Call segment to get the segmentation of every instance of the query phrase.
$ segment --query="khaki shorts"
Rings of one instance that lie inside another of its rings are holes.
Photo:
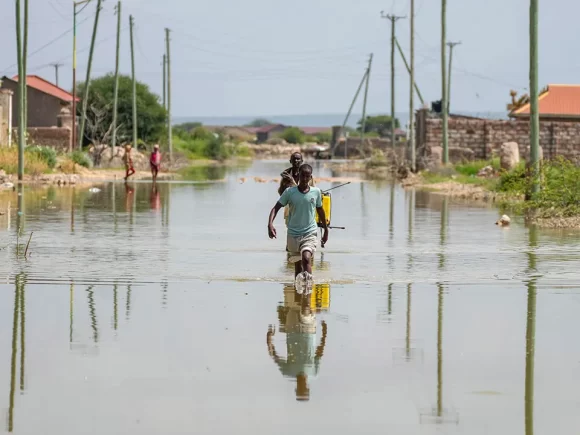
[[[310,251],[313,256],[316,251],[316,249],[318,242],[317,230],[305,236],[293,236],[289,234],[287,236],[287,248],[289,256],[288,262],[297,262],[301,260],[302,256],[302,252],[306,251]]]

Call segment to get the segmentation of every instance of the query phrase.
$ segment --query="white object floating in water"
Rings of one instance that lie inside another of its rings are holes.
[[[496,225],[502,226],[506,226],[510,224],[511,220],[509,216],[505,215],[503,215],[496,223]]]
[[[10,182],[7,182],[3,183],[0,187],[4,189],[10,189],[14,187],[14,184]]]
[[[93,187],[94,188],[90,188],[89,191],[89,192],[93,193],[97,193],[101,191],[101,189]]]

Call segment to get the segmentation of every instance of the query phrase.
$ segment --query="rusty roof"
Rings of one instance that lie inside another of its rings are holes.
[[[580,85],[550,84],[545,91],[540,94],[538,100],[538,110],[541,117],[580,117]],[[530,114],[530,104],[528,103],[511,113],[510,116],[517,117],[528,117]]]
[[[66,102],[72,102],[74,96],[70,93],[50,82],[36,75],[27,75],[26,80],[29,87],[33,88]],[[18,76],[16,75],[11,79],[18,82]],[[81,99],[77,97],[77,102]]]

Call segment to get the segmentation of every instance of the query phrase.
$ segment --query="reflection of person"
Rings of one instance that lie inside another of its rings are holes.
[[[135,170],[133,164],[132,155],[131,157],[132,146],[128,143],[125,148],[125,153],[123,157],[123,158],[125,165],[126,172],[125,181],[127,181],[129,177],[135,173]]]
[[[128,211],[132,210],[132,205],[134,198],[133,194],[134,192],[134,188],[130,187],[129,184],[125,183],[126,199],[126,211]]]
[[[286,333],[287,355],[285,359],[279,356],[272,341],[275,331],[274,327],[270,326],[267,335],[267,344],[269,354],[277,365],[284,376],[296,379],[296,399],[300,401],[308,401],[310,397],[310,392],[308,381],[316,377],[319,371],[320,362],[325,348],[327,333],[327,326],[325,322],[321,322],[322,334],[320,344],[316,347],[316,317],[310,307],[311,294],[299,294],[294,291],[294,298],[296,303],[279,310],[280,330]]]
[[[158,188],[156,184],[153,184],[151,191],[150,202],[151,209],[155,210],[159,210],[161,205],[160,204],[160,196]]]
[[[161,157],[161,155],[158,144],[155,144],[154,147],[153,151],[150,157],[150,164],[153,182],[155,183],[156,182],[158,173],[160,169]]]
[[[317,231],[318,226],[315,219],[315,211],[324,229],[321,244],[323,248],[328,240],[328,231],[325,214],[322,205],[322,194],[319,188],[310,186],[309,183],[312,177],[312,166],[305,164],[299,168],[299,182],[298,186],[287,188],[270,212],[268,224],[268,234],[271,239],[277,236],[273,223],[279,210],[286,205],[290,205],[290,213],[288,221],[287,248],[290,254],[290,261],[295,263],[295,277],[302,273],[301,279],[306,287],[310,287],[312,283],[312,258],[315,252],[318,240]]]

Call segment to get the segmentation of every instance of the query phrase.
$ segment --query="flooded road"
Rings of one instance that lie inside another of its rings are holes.
[[[313,295],[297,295],[291,286],[293,266],[286,263],[284,222],[277,216],[278,240],[267,239],[267,214],[277,199],[275,179],[288,162],[255,162],[251,167],[205,171],[191,176],[197,181],[159,183],[156,190],[149,182],[119,183],[73,188],[26,188],[21,192],[0,192],[0,401],[4,430],[18,434],[221,434],[240,433],[431,434],[569,434],[580,430],[580,347],[574,331],[580,330],[579,233],[535,230],[516,218],[509,228],[497,228],[498,209],[457,203],[437,195],[404,190],[388,183],[357,182],[333,191],[332,225],[345,226],[347,230],[331,230],[329,244],[315,254]],[[321,163],[314,166],[315,178],[348,175],[333,173]],[[23,255],[32,231],[27,260]],[[323,189],[340,184],[320,182]]]

